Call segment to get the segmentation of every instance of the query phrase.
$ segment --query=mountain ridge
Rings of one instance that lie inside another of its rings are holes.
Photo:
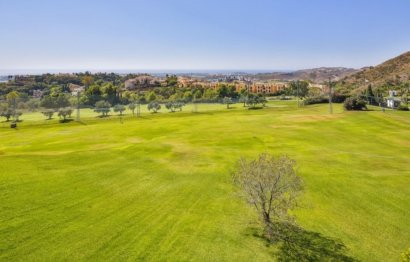
[[[388,85],[399,85],[401,82],[410,80],[410,50],[393,58],[387,60],[378,65],[374,66],[365,67],[358,71],[341,79],[341,84],[346,85],[355,86],[369,83],[375,86]]]
[[[318,68],[304,69],[288,72],[276,72],[268,73],[256,74],[255,78],[262,80],[272,79],[279,80],[287,81],[300,80],[306,80],[310,81],[314,83],[322,83],[326,81],[330,78],[343,78],[352,74],[358,72],[358,69],[342,67],[316,67]]]

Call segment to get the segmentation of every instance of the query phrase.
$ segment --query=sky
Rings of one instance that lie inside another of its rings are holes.
[[[122,70],[126,69],[159,70],[292,70],[325,66],[340,66],[358,68],[376,64],[410,50],[410,0],[234,0],[62,0],[0,0],[0,70],[30,69],[35,70],[45,69],[60,70]]]

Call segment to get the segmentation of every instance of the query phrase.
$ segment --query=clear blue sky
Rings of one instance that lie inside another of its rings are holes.
[[[410,0],[234,0],[101,0],[0,0],[0,69],[297,69],[324,66],[334,66],[359,67],[377,64],[410,49]]]

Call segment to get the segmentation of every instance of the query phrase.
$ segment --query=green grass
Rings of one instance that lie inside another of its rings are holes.
[[[262,152],[277,154],[285,153],[298,161],[299,173],[307,184],[301,207],[295,212],[299,224],[309,231],[320,233],[322,237],[332,239],[346,245],[348,256],[367,261],[398,261],[401,253],[410,246],[410,113],[389,111],[344,112],[338,104],[333,115],[328,115],[326,104],[296,109],[291,102],[273,102],[264,110],[244,110],[240,104],[227,111],[223,105],[199,105],[199,113],[192,113],[189,105],[182,112],[150,114],[144,112],[141,118],[132,117],[129,112],[120,122],[117,116],[98,120],[90,110],[82,110],[83,123],[74,122],[59,124],[57,119],[46,122],[40,113],[24,114],[18,130],[12,130],[4,123],[0,131],[0,261],[15,261],[97,260],[104,261],[138,260],[205,261],[269,261],[279,254],[277,248],[266,245],[265,241],[253,235],[253,211],[237,197],[231,183],[230,172],[233,164],[240,156],[255,157]]]

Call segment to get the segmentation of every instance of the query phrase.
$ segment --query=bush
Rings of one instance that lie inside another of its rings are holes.
[[[349,97],[347,96],[342,94],[334,93],[332,97],[332,102],[338,103],[342,103]]]
[[[404,104],[400,104],[397,108],[397,110],[404,111],[409,111],[409,107],[408,106]]]
[[[354,110],[367,110],[366,101],[358,97],[350,97],[346,99],[344,103],[344,108],[349,111]]]
[[[304,105],[308,105],[324,103],[328,103],[329,101],[330,100],[326,97],[322,96],[317,96],[313,97],[310,97],[306,98],[303,102]]]

